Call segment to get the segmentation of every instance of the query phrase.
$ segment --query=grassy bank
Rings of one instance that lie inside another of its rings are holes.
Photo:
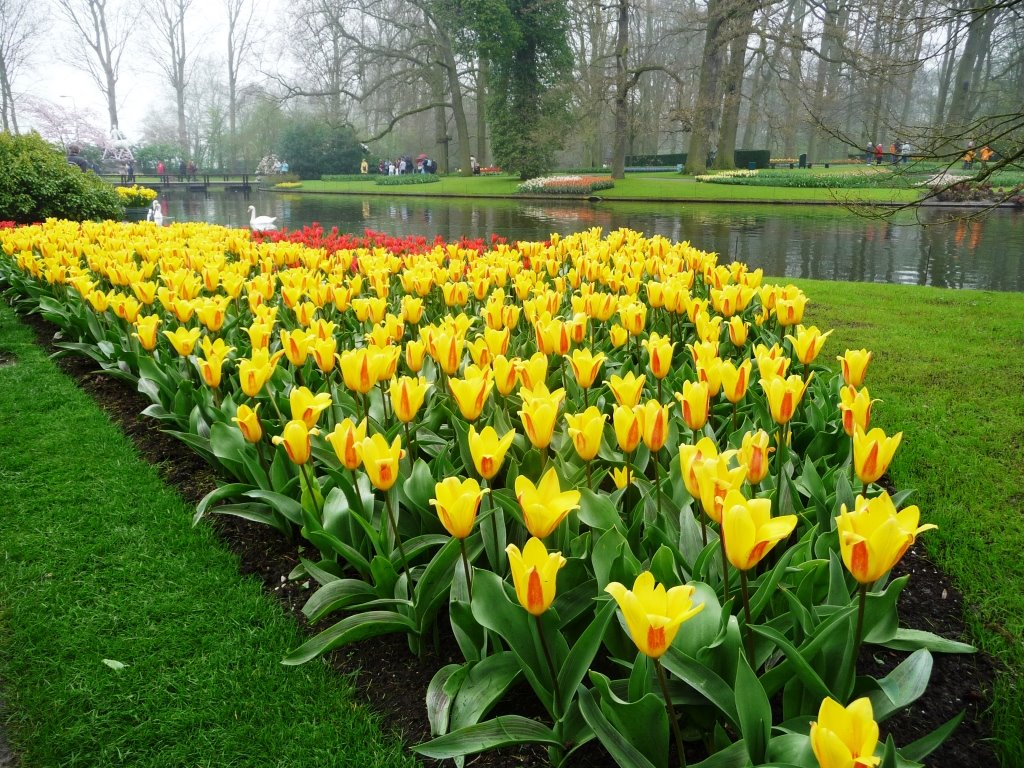
[[[351,701],[342,681],[330,677],[320,665],[285,669],[277,662],[295,644],[296,630],[251,582],[239,581],[232,558],[217,547],[206,529],[189,529],[190,513],[72,383],[56,371],[5,307],[0,305],[0,350],[15,354],[18,363],[0,367],[0,487],[6,510],[5,558],[0,566],[0,666],[17,747],[24,750],[27,766],[328,765],[404,765],[398,750]],[[1022,509],[1024,494],[1024,391],[1024,295],[879,285],[798,281],[812,298],[805,321],[835,330],[824,350],[829,360],[849,347],[875,350],[867,382],[878,404],[875,423],[905,433],[892,470],[898,487],[919,489],[912,500],[940,529],[924,537],[927,548],[963,589],[976,642],[1006,665],[995,695],[995,721],[1007,766],[1024,765],[1024,694],[1019,685],[1024,666],[1024,585]],[[103,658],[127,663],[119,672],[107,667]]]
[[[888,431],[901,430],[905,433],[891,472],[898,487],[918,489],[910,501],[920,506],[923,518],[940,526],[924,538],[928,551],[964,592],[969,621],[978,644],[1007,667],[995,690],[994,719],[1006,766],[1024,765],[1024,691],[1021,686],[1024,669],[1024,526],[1024,389],[1024,295],[897,286],[798,281],[812,298],[804,320],[835,331],[825,348],[831,357],[847,348],[868,348],[876,352],[866,381],[873,397],[880,398],[874,421]]]
[[[913,201],[921,194],[915,190],[880,188],[854,189],[820,189],[732,186],[696,183],[692,178],[672,173],[651,173],[647,174],[628,174],[625,179],[615,181],[615,188],[595,193],[605,200],[665,200],[685,202],[721,202],[826,203],[841,204],[861,202],[880,203]],[[472,177],[448,176],[433,184],[400,186],[376,186],[371,176],[364,181],[329,182],[319,181],[303,181],[300,192],[313,192],[397,196],[438,196],[503,197],[515,196],[519,181],[517,177],[501,175]]]
[[[349,685],[321,664],[283,668],[280,658],[299,643],[297,627],[254,581],[239,578],[236,560],[219,546],[207,528],[191,529],[191,509],[137,456],[131,444],[33,342],[32,335],[0,301],[0,445],[0,498],[3,504],[3,558],[0,562],[0,669],[10,740],[26,768],[84,767],[277,766],[412,766],[396,738],[382,732],[379,721],[355,703]]]

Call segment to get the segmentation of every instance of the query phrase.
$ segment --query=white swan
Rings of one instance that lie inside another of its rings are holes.
[[[161,206],[159,200],[155,199],[152,202],[150,210],[147,213],[147,221],[154,221],[158,226],[163,224],[163,216]]]
[[[276,223],[276,217],[264,216],[255,216],[255,206],[250,205],[247,210],[250,214],[250,228],[255,231],[272,231],[277,229]]]

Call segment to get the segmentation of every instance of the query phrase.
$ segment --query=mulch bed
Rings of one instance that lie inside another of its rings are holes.
[[[992,730],[987,711],[991,701],[996,666],[991,658],[981,653],[970,655],[935,654],[933,674],[925,696],[883,726],[882,739],[891,729],[899,744],[906,744],[934,730],[964,709],[966,717],[950,739],[928,758],[928,765],[987,768],[999,764],[990,743]],[[355,644],[331,654],[329,662],[342,673],[353,674],[360,696],[412,745],[430,738],[425,706],[425,691],[434,672],[444,664],[462,661],[456,645],[443,635],[437,650],[429,649],[419,661],[409,651],[404,636],[386,636]],[[187,502],[194,505],[217,484],[216,473],[178,440],[160,431],[158,423],[140,414],[150,402],[120,381],[95,372],[92,360],[68,356],[56,361],[62,370],[80,385],[136,445],[142,457],[156,465],[165,482],[177,488]],[[311,593],[307,585],[286,579],[298,562],[298,548],[268,527],[231,517],[211,516],[213,526],[228,548],[238,556],[241,573],[259,579],[267,592],[274,595],[304,629],[312,631],[300,610]],[[964,620],[965,605],[961,594],[918,545],[910,550],[893,575],[913,574],[899,602],[901,626],[934,632],[944,637],[970,642]],[[530,768],[548,765],[545,749],[502,750],[468,758],[467,765],[483,768],[510,766]],[[863,649],[858,668],[879,678],[908,655],[870,646]],[[571,764],[576,768],[587,768],[612,765],[611,758],[595,743],[575,754]],[[34,315],[22,319],[35,330],[40,345],[51,350],[56,328]],[[530,691],[501,705],[529,717],[539,713]],[[701,756],[687,754],[691,761]]]

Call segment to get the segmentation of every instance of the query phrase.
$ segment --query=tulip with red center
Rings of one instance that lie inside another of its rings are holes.
[[[247,405],[243,404],[238,407],[236,414],[232,419],[239,427],[244,439],[248,442],[253,444],[257,443],[261,440],[263,432],[261,423],[258,415],[259,403],[255,408],[251,408]]]
[[[827,338],[833,331],[831,330],[823,334],[816,326],[805,327],[797,324],[795,336],[787,334],[785,338],[792,344],[797,359],[805,366],[813,362],[820,352]]]
[[[846,385],[858,388],[862,386],[868,366],[872,358],[872,353],[865,349],[853,350],[847,349],[843,356],[836,357],[841,365],[842,376]]]
[[[711,397],[708,384],[703,382],[684,381],[683,386],[683,391],[675,395],[682,407],[683,419],[686,424],[691,430],[696,431],[702,430],[708,420]]]
[[[643,345],[648,352],[650,372],[658,380],[664,379],[671,370],[671,366],[674,346],[673,342],[667,337],[652,332],[651,337],[644,341]]]
[[[560,405],[565,393],[563,389],[558,389],[553,392],[549,392],[545,384],[541,381],[533,388],[521,387],[522,408],[519,412],[522,419],[524,431],[534,447],[541,449],[547,449],[552,439]]]
[[[809,380],[805,382],[800,376],[793,375],[786,378],[775,376],[768,378],[762,378],[760,382],[768,403],[773,420],[781,426],[787,425],[793,417],[797,407],[805,394]]]
[[[870,699],[866,697],[855,700],[845,708],[837,701],[829,697],[822,701],[816,721],[811,721],[810,732],[811,748],[820,768],[875,768],[882,760],[874,755],[878,742],[879,728],[873,717],[873,711]]]
[[[463,417],[468,421],[475,421],[481,414],[494,385],[492,376],[489,368],[481,368],[475,365],[471,365],[466,368],[463,379],[453,377],[448,380],[449,389]]]
[[[523,475],[517,477],[515,483],[515,491],[523,516],[524,524],[531,535],[539,539],[544,539],[555,531],[572,510],[578,508],[581,495],[579,491],[574,490],[562,491],[556,471],[553,466],[542,478],[539,484],[535,484]]]
[[[871,399],[867,387],[858,390],[852,386],[846,386],[840,389],[840,401],[839,405],[844,431],[852,438],[857,428],[863,432],[869,429],[873,403],[877,401]]]
[[[872,429],[866,433],[856,425],[853,437],[853,454],[855,470],[857,475],[865,485],[875,482],[885,473],[902,438],[902,431],[889,437],[879,428]]]
[[[301,466],[307,463],[311,456],[311,446],[310,435],[320,433],[316,428],[309,429],[301,419],[294,419],[286,423],[281,435],[272,437],[273,445],[283,445],[290,460],[294,464]]]
[[[747,481],[754,486],[762,482],[769,472],[769,455],[774,449],[770,447],[770,436],[765,430],[758,430],[754,432],[748,432],[744,434],[738,456],[739,462],[747,467]]]
[[[362,461],[360,452],[362,443],[366,436],[367,424],[366,418],[357,424],[350,418],[345,418],[337,423],[333,431],[325,435],[340,462],[349,470],[354,470],[358,468]]]
[[[623,377],[616,375],[610,377],[608,384],[617,403],[621,406],[631,408],[639,404],[646,379],[644,375],[637,377],[630,371]]]
[[[331,406],[332,401],[331,394],[324,392],[313,394],[308,388],[304,387],[294,387],[289,394],[289,400],[292,418],[294,420],[302,420],[306,425],[308,429],[312,429],[316,424],[321,413]]]

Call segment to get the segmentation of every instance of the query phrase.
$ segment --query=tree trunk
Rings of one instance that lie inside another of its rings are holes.
[[[613,148],[611,175],[613,179],[624,179],[625,158],[628,139],[628,124],[627,101],[629,88],[627,67],[629,20],[629,0],[618,0],[617,8],[618,12],[617,21],[615,56],[616,70],[614,105]]]
[[[713,136],[717,129],[720,110],[720,92],[719,87],[722,74],[723,42],[722,38],[724,15],[723,0],[709,0],[707,23],[698,88],[685,172],[693,175],[705,173],[707,167],[706,156]]]
[[[749,4],[742,9],[731,25],[733,37],[729,48],[729,62],[725,72],[721,126],[714,168],[722,170],[729,170],[735,168],[735,153],[746,56],[747,42],[753,27],[755,5]]]
[[[487,147],[487,127],[486,94],[489,65],[487,58],[480,55],[478,62],[476,93],[476,157],[482,165],[489,165]]]
[[[787,79],[784,89],[785,99],[787,106],[782,135],[783,154],[788,158],[796,157],[796,141],[798,122],[798,111],[801,105],[799,95],[802,80],[801,71],[801,54],[799,46],[795,44],[791,46],[787,72]],[[791,34],[795,41],[802,40],[806,21],[806,0],[797,0],[794,4],[793,20]]]
[[[975,65],[982,52],[986,28],[983,10],[979,9],[979,5],[983,4],[983,0],[973,0],[971,15],[964,49],[957,67],[946,122],[946,134],[956,133],[964,128],[964,124],[968,119],[968,104],[972,94]]]

